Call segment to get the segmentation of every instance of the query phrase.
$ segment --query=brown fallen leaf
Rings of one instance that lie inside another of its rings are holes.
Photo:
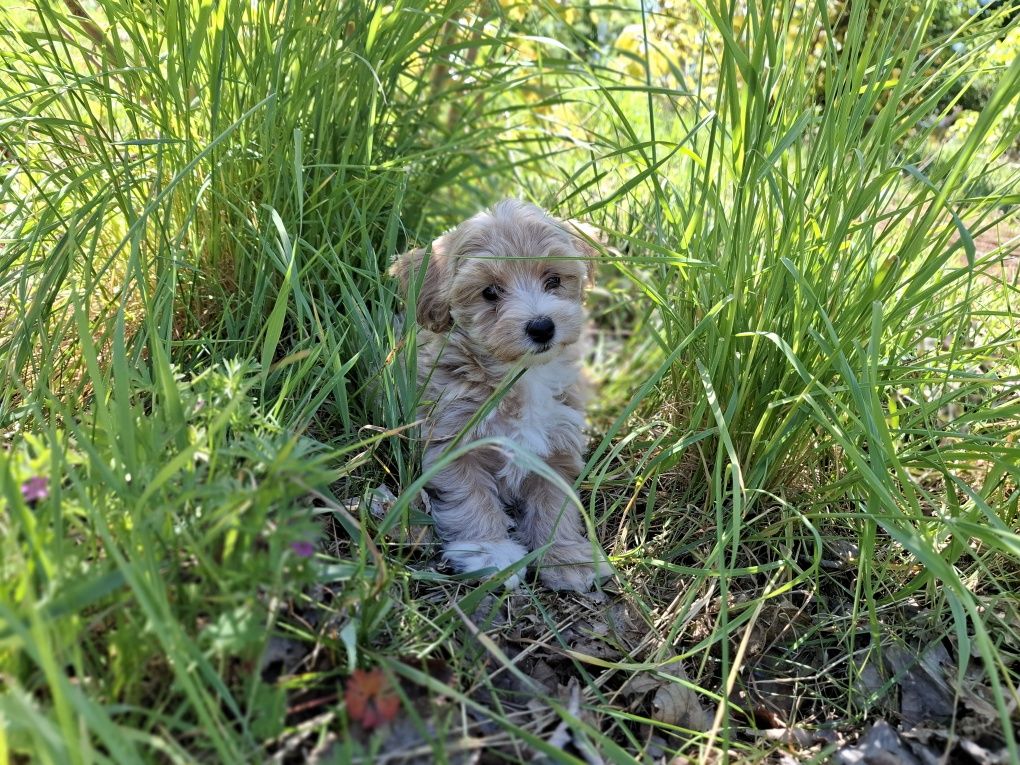
[[[348,680],[345,695],[348,716],[368,730],[394,720],[400,708],[400,699],[381,670],[377,669],[366,671],[356,669]]]
[[[413,549],[418,549],[432,544],[434,540],[431,526],[410,524],[410,525],[397,524],[387,532],[386,537],[409,545]],[[367,509],[377,520],[383,520],[398,499],[387,486],[381,485],[374,488],[367,497]],[[426,515],[431,515],[431,501],[424,489],[411,503],[412,508],[423,511]],[[354,515],[358,513],[366,500],[362,498],[355,498],[344,501],[343,506]]]
[[[549,736],[547,742],[551,747],[562,750],[572,745],[580,752],[588,765],[604,765],[604,761],[597,751],[579,729],[575,729],[563,720]],[[572,718],[582,718],[580,684],[576,677],[572,677],[566,687],[561,689],[565,692],[566,711]]]
[[[607,611],[606,616],[609,628],[619,644],[627,648],[632,649],[646,639],[651,628],[638,609],[629,602],[621,599],[613,604]]]
[[[977,738],[962,734],[970,726],[963,720],[956,730],[944,727],[934,728],[919,726],[899,733],[902,738],[924,765],[938,765],[945,763],[967,762],[976,765],[1004,765],[1013,761],[1005,741],[999,734],[999,729],[993,733],[987,732],[977,732]]]
[[[657,672],[642,672],[635,675],[626,685],[624,690],[631,695],[643,695],[654,691],[651,701],[651,719],[695,731],[708,731],[712,724],[712,717],[702,706],[696,692],[686,684],[689,680],[679,661],[672,660],[659,667]]]
[[[884,648],[884,657],[892,672],[896,675],[900,688],[901,721],[904,727],[909,728],[925,722],[940,722],[950,719],[955,711],[956,703],[955,693],[947,681],[947,674],[955,665],[942,643],[936,642],[913,650],[902,644],[893,644]]]
[[[812,626],[813,622],[807,608],[811,601],[809,597],[804,597],[802,605],[798,606],[790,598],[770,599],[765,603],[758,618],[752,626],[746,651],[748,657],[757,656],[768,651],[773,644],[779,643],[787,645],[796,641]]]
[[[540,658],[535,661],[532,666],[530,671],[530,675],[533,679],[544,687],[547,691],[551,692],[555,691],[558,682],[558,678],[556,672],[548,662]]]
[[[880,719],[874,723],[855,745],[845,747],[836,752],[832,760],[835,765],[921,765],[921,763],[903,743],[895,729],[885,721]]]

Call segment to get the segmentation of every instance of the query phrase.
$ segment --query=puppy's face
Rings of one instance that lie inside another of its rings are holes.
[[[492,210],[475,216],[434,242],[423,279],[420,275],[425,251],[415,250],[400,257],[393,270],[406,287],[421,278],[417,301],[419,323],[436,332],[446,331],[455,325],[465,333],[474,347],[500,361],[541,364],[555,357],[558,351],[578,341],[584,328],[583,292],[590,282],[594,250],[566,224],[560,223],[533,205],[513,200],[498,203]]]

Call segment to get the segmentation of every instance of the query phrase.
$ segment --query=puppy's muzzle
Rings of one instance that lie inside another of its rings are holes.
[[[555,334],[555,325],[552,319],[547,316],[540,316],[528,322],[525,327],[525,332],[530,339],[537,344],[543,346],[547,346],[552,340]]]

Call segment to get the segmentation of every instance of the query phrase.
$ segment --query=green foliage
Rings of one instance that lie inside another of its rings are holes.
[[[493,42],[483,35],[466,39],[448,33],[464,6],[455,4],[402,4],[393,10],[356,4],[232,1],[218,4],[174,2],[142,15],[135,3],[103,3],[96,20],[84,20],[51,3],[39,3],[27,29],[4,23],[12,63],[2,82],[5,143],[17,169],[7,180],[3,291],[14,300],[0,331],[0,352],[7,374],[36,382],[15,399],[7,387],[0,405],[7,414],[49,387],[71,402],[83,392],[73,376],[74,350],[66,346],[70,307],[84,299],[94,336],[108,342],[118,309],[125,314],[131,359],[139,360],[145,338],[162,344],[176,339],[175,356],[184,360],[256,355],[268,362],[294,352],[320,353],[326,362],[317,371],[327,400],[297,401],[299,420],[316,415],[350,428],[355,421],[403,423],[409,410],[391,398],[385,412],[374,411],[361,397],[347,398],[346,385],[357,391],[378,371],[389,345],[383,318],[394,310],[390,292],[381,277],[392,254],[406,239],[404,226],[418,227],[424,206],[469,167],[490,133],[471,127],[474,95],[498,88],[499,65],[460,68],[457,80],[435,75],[438,66],[477,56],[483,63]],[[132,334],[143,311],[148,332]],[[72,83],[74,96],[60,95]]]
[[[697,2],[648,11],[592,6],[487,6],[426,0],[389,6],[312,0],[139,3],[105,0],[0,11],[5,66],[0,71],[0,426],[0,761],[243,761],[303,755],[335,735],[346,753],[380,752],[387,738],[357,730],[346,717],[338,676],[375,664],[442,705],[402,698],[402,711],[435,756],[478,715],[518,742],[565,762],[573,756],[546,743],[555,722],[620,763],[654,739],[672,753],[733,749],[754,718],[736,702],[759,617],[794,592],[813,605],[811,629],[770,659],[793,677],[802,647],[839,658],[804,692],[852,726],[880,702],[855,695],[860,666],[890,641],[942,640],[979,667],[1013,755],[1019,469],[1016,243],[1017,7],[999,2],[972,16],[956,3]],[[519,661],[465,615],[504,609],[499,582],[471,582],[437,572],[414,540],[414,491],[373,509],[342,503],[381,483],[399,493],[417,479],[413,331],[400,332],[389,260],[503,193],[533,197],[561,215],[597,222],[611,241],[591,304],[600,332],[593,364],[604,379],[582,493],[593,525],[621,573],[622,599],[643,619],[638,647],[597,657],[566,641],[565,602],[528,590],[509,610],[585,682],[584,714],[548,697],[549,718],[534,728],[512,713]],[[650,671],[718,710],[719,729],[693,738],[638,707],[620,709],[623,680]],[[307,663],[276,680],[259,672],[268,640],[284,636],[315,647]],[[856,543],[849,571],[831,573],[832,548]],[[691,666],[690,680],[662,669],[678,654]],[[305,553],[326,521],[328,547]]]
[[[0,657],[8,675],[3,707],[12,751],[34,751],[55,761],[83,760],[94,745],[117,742],[118,759],[137,757],[132,729],[207,727],[210,747],[223,757],[236,757],[255,746],[250,733],[228,736],[218,719],[224,708],[247,719],[255,710],[246,708],[260,685],[260,678],[239,671],[238,662],[255,663],[275,617],[270,603],[314,579],[314,568],[293,553],[290,542],[315,538],[318,531],[308,511],[297,504],[310,484],[322,484],[335,473],[337,455],[288,432],[255,407],[251,392],[258,379],[249,366],[232,363],[214,367],[192,379],[177,379],[171,391],[178,404],[169,407],[157,385],[141,376],[131,376],[127,402],[115,396],[65,420],[66,430],[53,429],[19,441],[14,451],[0,458],[0,478],[5,504],[0,604],[3,610]],[[58,714],[59,738],[49,737],[29,699],[44,695],[69,705]],[[126,707],[115,715],[91,693],[76,690],[73,677],[100,684]],[[29,504],[18,489],[33,476],[45,479],[49,495]],[[191,710],[171,721],[160,707],[149,707],[153,696]],[[70,712],[90,722],[95,742],[70,722]],[[101,644],[80,643],[81,631],[102,634]]]

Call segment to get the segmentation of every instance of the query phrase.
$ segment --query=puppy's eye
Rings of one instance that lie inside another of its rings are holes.
[[[482,295],[485,300],[489,302],[495,302],[499,300],[501,291],[499,287],[495,285],[491,285],[482,290]]]
[[[558,275],[554,275],[547,278],[545,282],[545,290],[550,291],[559,288],[561,285],[561,279]]]

